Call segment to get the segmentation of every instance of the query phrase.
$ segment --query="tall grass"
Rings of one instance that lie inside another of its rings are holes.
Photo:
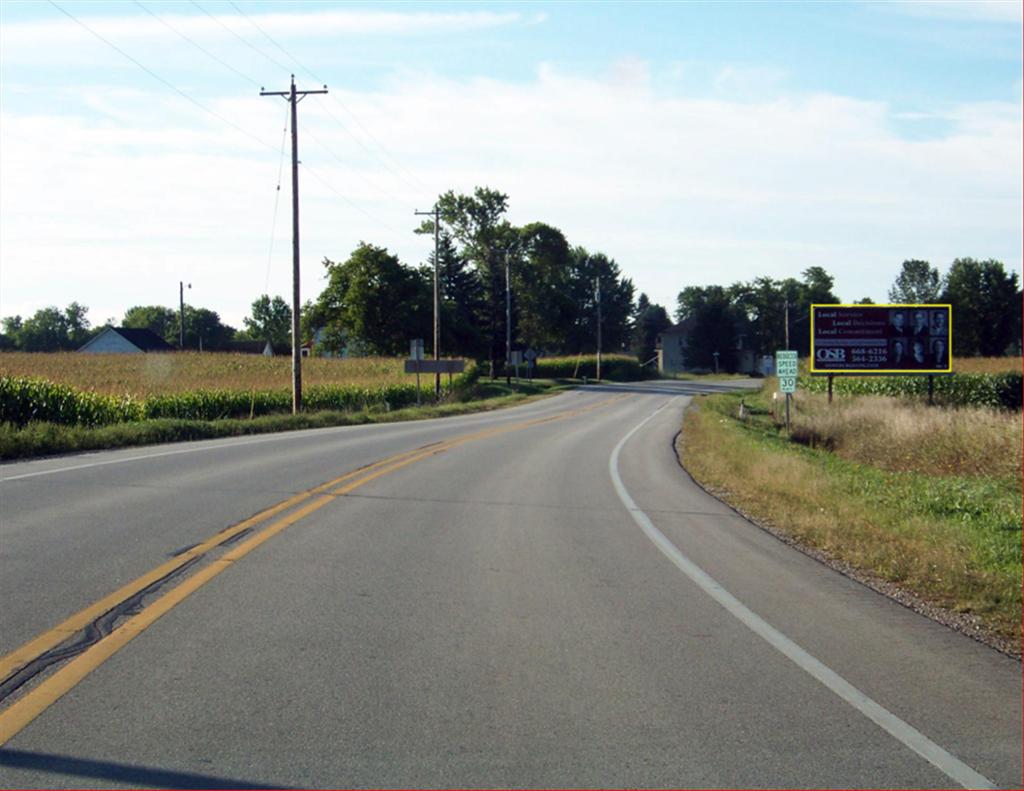
[[[1022,473],[1022,427],[1019,413],[982,407],[938,408],[901,399],[879,396],[840,397],[830,405],[825,395],[797,392],[791,422],[793,439],[811,446],[830,450],[845,458],[889,470],[917,472],[934,475],[959,475],[1003,477],[1019,480]]]
[[[686,414],[681,441],[683,462],[692,476],[753,517],[849,566],[898,585],[939,606],[975,616],[1019,654],[1021,614],[1021,468],[1019,415],[987,410],[930,410],[884,398],[839,399],[829,408],[823,397],[801,397],[794,418],[794,432],[803,442],[791,443],[770,416],[768,401],[763,395],[712,395]],[[741,396],[746,401],[745,418],[737,418]]]

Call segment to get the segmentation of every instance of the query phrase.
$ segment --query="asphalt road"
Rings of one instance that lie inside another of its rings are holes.
[[[697,488],[678,466],[672,447],[684,407],[698,387],[681,382],[587,388],[502,412],[423,422],[333,429],[90,454],[2,466],[0,478],[0,666],[17,673],[0,716],[0,785],[7,787],[425,787],[900,787],[1021,786],[1021,664],[909,611],[782,544]],[[64,639],[87,644],[75,657],[43,667]]]

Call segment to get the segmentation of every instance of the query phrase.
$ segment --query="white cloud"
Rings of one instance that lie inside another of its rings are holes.
[[[542,24],[546,18],[542,13],[526,18],[519,14],[476,11],[443,13],[425,12],[397,12],[325,9],[306,12],[248,14],[249,19],[265,31],[272,31],[275,39],[285,41],[300,36],[311,42],[349,36],[412,37],[460,34],[516,24]],[[273,57],[284,58],[271,47],[248,19],[235,14],[167,13],[157,4],[146,5],[159,19],[139,11],[135,15],[105,16],[80,15],[72,3],[66,7],[98,35],[129,48],[145,47],[171,40],[179,43],[175,35],[161,20],[202,45],[239,45],[236,34],[269,51]],[[82,43],[94,44],[96,39],[81,25],[53,9],[53,20],[5,23],[0,33],[5,63],[88,63],[90,49],[80,50]]]
[[[488,185],[509,193],[512,222],[546,221],[563,229],[571,243],[605,251],[655,300],[673,306],[675,294],[686,285],[750,279],[756,275],[791,276],[814,264],[834,272],[842,297],[883,296],[904,258],[923,257],[943,267],[956,256],[996,257],[1021,270],[1021,106],[1017,103],[979,103],[927,110],[946,120],[950,131],[928,140],[907,140],[896,132],[897,114],[887,104],[822,93],[761,100],[666,98],[649,89],[649,65],[623,61],[599,79],[570,76],[545,66],[531,83],[515,84],[486,79],[456,81],[420,76],[376,94],[339,90],[300,105],[300,157],[342,196],[305,173],[302,177],[304,297],[316,296],[322,257],[344,258],[361,239],[388,246],[411,264],[425,259],[430,241],[414,235],[413,209],[426,209],[439,192]],[[236,133],[180,102],[143,92],[115,94],[94,89],[96,103],[118,108],[102,118],[4,115],[0,128],[2,294],[4,315],[81,298],[97,321],[140,302],[170,304],[179,278],[194,282],[194,302],[219,310],[236,325],[264,286],[278,156],[254,147],[239,147]],[[280,140],[282,110],[273,103],[255,97],[217,101],[216,109],[242,126]],[[272,293],[288,293],[289,184],[286,164],[271,279]],[[356,127],[346,134],[328,112],[347,120],[339,102],[351,110],[398,165],[386,166],[366,152],[378,146]]]

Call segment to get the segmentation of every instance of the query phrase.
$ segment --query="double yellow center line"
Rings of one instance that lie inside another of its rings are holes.
[[[579,415],[609,405],[628,396],[623,395],[554,415],[472,433],[398,454],[352,471],[291,497],[215,534],[208,539],[149,571],[0,658],[0,683],[8,679],[115,608],[227,544],[234,539],[284,512],[288,513],[212,560],[130,618],[22,696],[0,714],[0,746],[6,743],[92,671],[162,616],[235,562],[287,528],[331,502],[378,478],[466,443]]]

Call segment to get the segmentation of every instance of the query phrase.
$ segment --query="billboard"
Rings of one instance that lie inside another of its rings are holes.
[[[811,327],[810,370],[811,374],[900,374],[951,373],[951,306],[946,304],[834,305],[811,305]]]

